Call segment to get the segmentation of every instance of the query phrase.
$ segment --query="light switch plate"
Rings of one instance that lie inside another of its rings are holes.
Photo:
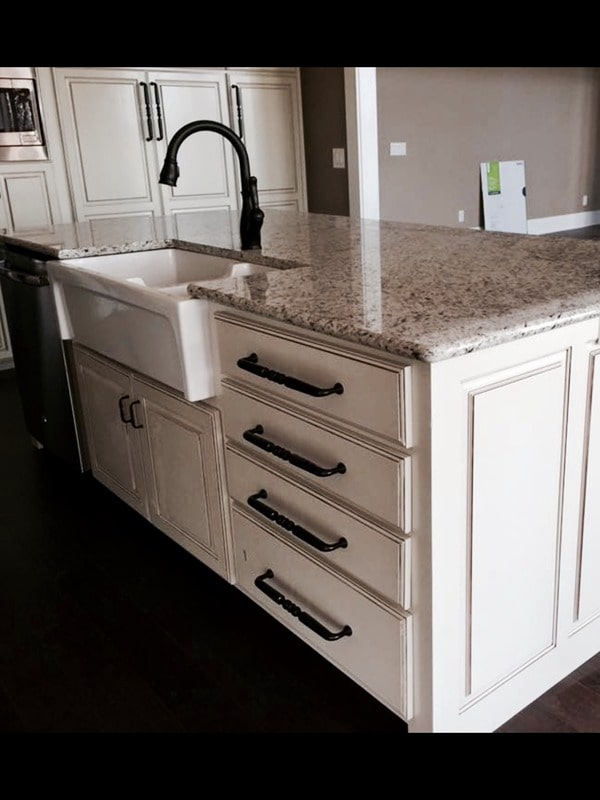
[[[390,156],[406,156],[407,152],[406,142],[391,142],[390,145]]]

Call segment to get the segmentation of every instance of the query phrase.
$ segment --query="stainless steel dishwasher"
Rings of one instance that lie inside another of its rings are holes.
[[[70,389],[67,360],[59,330],[55,306],[44,259],[18,247],[6,246],[0,253],[0,279],[13,355],[16,378],[26,426],[35,447],[42,448],[83,471],[84,463],[79,444]]]

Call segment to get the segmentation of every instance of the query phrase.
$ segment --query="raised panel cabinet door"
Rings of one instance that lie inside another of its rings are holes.
[[[483,384],[469,386],[468,407],[470,432],[469,479],[470,518],[467,538],[466,631],[466,696],[472,699],[501,682],[556,645],[556,612],[558,597],[558,559],[561,529],[561,493],[566,411],[565,403],[566,367],[564,353],[554,360],[530,364],[512,374],[488,376]]]
[[[65,145],[65,153],[77,218],[83,220],[93,216],[138,212],[161,213],[158,177],[153,150],[154,143],[148,123],[143,85],[147,83],[144,72],[121,70],[53,68],[60,123]]]
[[[75,348],[74,355],[92,473],[101,482],[131,506],[146,516],[146,506],[144,482],[138,431],[126,419],[131,418],[131,404],[134,399],[128,374]]]
[[[238,120],[234,125],[237,133],[241,133],[249,155],[251,172],[257,179],[260,204],[266,206],[292,207],[300,211],[306,211],[305,167],[300,89],[297,75],[281,75],[229,72],[228,77],[233,120]]]
[[[135,396],[140,402],[134,409],[136,425],[140,425],[149,509],[149,518],[153,524],[222,576],[230,580],[229,527],[219,414],[216,409],[183,401],[136,379],[133,383]]]
[[[230,142],[215,132],[202,131],[191,135],[182,145],[177,158],[180,170],[180,177],[175,187],[161,186],[165,213],[202,208],[219,209],[239,208],[235,177],[238,161]],[[225,77],[223,73],[172,73],[152,72],[148,75],[154,119],[154,130],[159,171],[162,166],[168,143],[179,128],[195,120],[211,120],[230,126],[229,119]]]
[[[42,167],[38,170],[28,170],[12,171],[3,175],[0,181],[0,191],[2,191],[7,222],[7,232],[14,234],[24,234],[52,232],[54,228],[48,182],[48,175]]]

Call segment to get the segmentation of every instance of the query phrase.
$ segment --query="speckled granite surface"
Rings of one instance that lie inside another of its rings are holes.
[[[26,245],[49,257],[70,258],[175,246],[225,254],[242,260],[266,263],[280,269],[251,277],[189,285],[190,296],[202,297],[344,339],[428,361],[437,361],[595,316],[600,316],[600,242],[548,236],[528,236],[387,222],[379,222],[267,209],[262,235],[262,251],[240,251],[237,212],[204,212],[155,219],[120,218],[57,226],[55,234],[24,239],[2,237],[6,243]]]

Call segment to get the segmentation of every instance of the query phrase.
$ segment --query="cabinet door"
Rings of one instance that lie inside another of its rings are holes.
[[[130,379],[128,374],[74,347],[74,354],[80,398],[83,414],[91,467],[93,475],[108,488],[139,512],[147,516],[142,464],[138,431],[123,419],[130,418],[133,399]]]
[[[51,197],[52,174],[49,165],[33,168],[29,165],[21,165],[16,170],[13,165],[5,165],[0,176],[0,231],[16,235],[46,233],[54,231]]]
[[[468,455],[469,475],[468,491],[469,513],[465,559],[468,568],[465,576],[466,680],[467,697],[473,698],[498,685],[531,661],[542,658],[556,643],[556,613],[558,594],[558,560],[561,524],[563,452],[565,445],[565,388],[568,377],[565,352],[546,359],[527,363],[516,369],[495,373],[465,384],[470,434]]]
[[[59,116],[65,144],[65,153],[77,219],[82,220],[97,217],[118,215],[152,215],[161,213],[159,184],[154,154],[154,141],[150,134],[142,83],[147,83],[145,73],[141,71],[74,68],[53,68]]]
[[[296,73],[276,75],[257,72],[229,72],[228,76],[233,119],[237,119],[236,132],[241,133],[249,154],[251,173],[257,178],[260,207],[279,207],[302,211],[306,211],[304,149],[299,81]],[[242,129],[239,122],[241,115]]]
[[[142,425],[141,434],[150,519],[153,524],[222,576],[229,579],[229,522],[221,439],[219,412],[211,407],[184,402],[140,380],[133,379],[134,396],[141,402],[134,409],[136,424]]]
[[[176,187],[161,186],[164,213],[175,213],[189,210],[238,208],[238,203],[235,176],[238,166],[231,144],[217,133],[203,131],[194,134],[182,144],[178,154],[180,177]],[[179,128],[195,120],[210,120],[229,125],[226,83],[224,73],[212,72],[184,72],[180,73],[152,72],[148,74],[154,118],[154,131],[159,172],[162,165],[168,143]]]

